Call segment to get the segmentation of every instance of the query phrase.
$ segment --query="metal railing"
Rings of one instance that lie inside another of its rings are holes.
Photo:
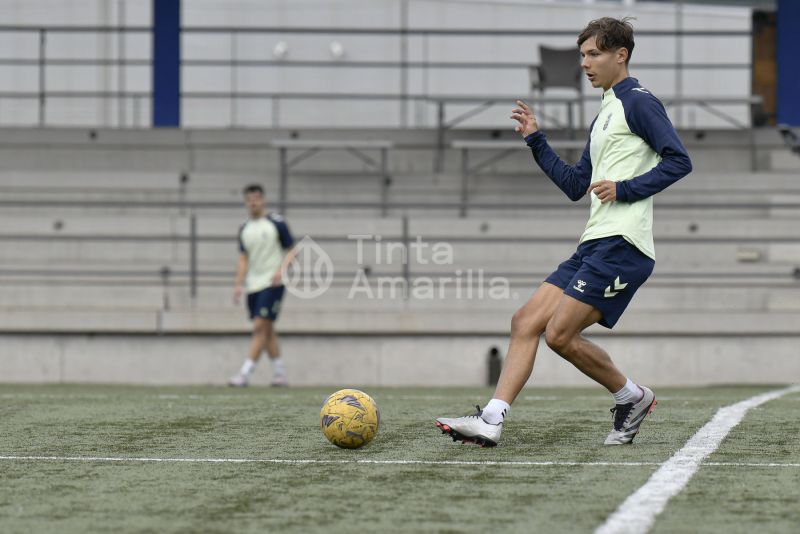
[[[515,97],[498,95],[446,95],[427,90],[427,80],[438,71],[486,69],[516,71],[530,68],[531,62],[499,61],[441,61],[431,58],[431,39],[455,37],[533,39],[545,37],[574,37],[576,30],[495,30],[473,29],[264,27],[257,28],[183,27],[182,36],[226,35],[232,44],[229,58],[183,57],[181,69],[220,67],[228,69],[232,81],[242,69],[273,67],[284,69],[308,68],[365,69],[389,69],[399,73],[396,91],[385,93],[302,92],[241,91],[232,86],[229,91],[182,91],[181,98],[185,100],[224,100],[230,102],[231,120],[229,126],[237,126],[235,110],[239,101],[261,101],[272,110],[270,123],[266,127],[282,127],[281,104],[288,100],[314,100],[391,101],[399,106],[400,127],[409,127],[409,104],[415,102],[435,107],[436,127],[443,131],[460,123],[486,107],[488,103],[507,100]],[[124,37],[131,34],[148,35],[152,29],[145,26],[110,27],[106,26],[0,26],[0,34],[34,34],[39,39],[35,58],[0,58],[0,67],[36,67],[37,90],[0,92],[0,100],[31,100],[38,103],[36,118],[31,125],[45,126],[49,124],[47,107],[52,99],[103,101],[112,100],[118,103],[116,124],[109,123],[94,126],[149,127],[149,121],[142,117],[142,111],[151,107],[152,91],[127,90],[125,73],[129,67],[151,67],[151,57],[125,57]],[[367,35],[386,38],[399,45],[397,58],[377,61],[262,59],[238,58],[236,40],[243,35],[354,36]],[[112,91],[52,90],[48,71],[52,67],[93,67],[117,68],[117,89]],[[110,35],[119,39],[118,58],[79,57],[75,58],[55,57],[48,45],[49,37],[55,34]],[[720,111],[719,104],[758,104],[760,100],[751,98],[731,99],[687,97],[678,84],[672,97],[664,98],[678,106],[697,106],[738,128],[750,126]],[[637,70],[675,69],[677,73],[687,70],[750,70],[750,63],[692,63],[680,61],[634,64]],[[750,31],[637,30],[637,37],[675,37],[678,44],[684,37],[750,37]],[[448,103],[473,104],[476,108],[453,118],[446,118],[445,107]],[[419,72],[423,81],[421,90],[411,90],[411,72]],[[421,57],[412,58],[408,48],[412,40],[420,41]],[[569,106],[575,99],[562,99],[552,101]],[[132,119],[126,119],[129,106],[132,110]]]
[[[142,245],[163,244],[186,247],[186,262],[183,268],[178,268],[179,262],[170,262],[163,265],[121,266],[99,269],[89,261],[86,268],[16,268],[11,265],[0,265],[0,284],[25,279],[56,281],[65,279],[76,285],[118,285],[121,279],[128,280],[127,285],[163,288],[163,310],[170,309],[170,290],[185,287],[192,302],[196,299],[200,285],[229,286],[233,278],[233,256],[230,270],[201,269],[197,249],[206,244],[231,243],[230,235],[200,234],[198,230],[198,203],[191,203],[188,233],[104,235],[79,234],[67,235],[45,235],[34,233],[0,233],[0,242],[99,243],[138,243]],[[728,286],[731,279],[748,279],[759,283],[796,285],[800,279],[800,266],[779,265],[767,269],[743,270],[729,270],[714,268],[659,271],[656,276],[661,285],[682,287],[694,280],[703,286]],[[427,242],[444,242],[475,245],[504,243],[515,249],[544,244],[574,245],[574,237],[550,236],[521,237],[438,235],[434,233],[424,235]],[[737,235],[712,237],[672,235],[659,237],[658,243],[683,243],[761,245],[765,243],[800,244],[800,236],[765,236]],[[425,270],[424,266],[403,261],[398,264],[367,266],[367,278],[386,276],[401,277],[408,288],[419,277],[443,276],[442,272]],[[494,270],[483,273],[485,279],[504,277],[513,285],[528,285],[550,273],[533,269],[522,271]],[[401,244],[407,249],[416,237],[410,234],[410,215],[398,216],[399,232],[382,234],[381,241],[384,245]],[[349,287],[355,277],[356,271],[337,269],[333,276],[333,287]],[[330,244],[353,243],[352,236],[312,235],[315,242],[324,248]],[[730,205],[721,206],[713,203],[674,203],[670,208],[730,209]],[[777,206],[771,203],[742,203],[735,208],[746,210]],[[785,208],[800,208],[800,202],[780,204]],[[70,207],[81,202],[63,202]],[[666,202],[660,202],[659,207],[664,209]],[[460,268],[454,263],[453,270]]]

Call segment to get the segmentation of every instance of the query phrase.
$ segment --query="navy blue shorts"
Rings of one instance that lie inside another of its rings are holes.
[[[248,294],[247,299],[248,307],[251,319],[258,317],[276,321],[280,312],[281,303],[284,292],[284,286],[267,287],[260,291]]]
[[[588,241],[581,243],[572,257],[559,265],[557,269],[545,281],[564,290],[564,293],[599,310],[603,316],[599,324],[611,329],[619,319],[631,300],[636,291],[647,279],[653,271],[655,261],[641,252],[620,235]]]

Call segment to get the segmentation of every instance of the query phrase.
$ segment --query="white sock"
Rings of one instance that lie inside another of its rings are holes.
[[[254,370],[257,364],[251,359],[247,358],[241,367],[240,374],[248,378]]]
[[[629,379],[626,379],[626,383],[624,387],[617,392],[613,394],[614,399],[616,404],[625,404],[638,402],[643,397],[644,393],[641,388]]]
[[[506,402],[500,399],[492,398],[482,410],[481,418],[487,423],[495,425],[503,422],[505,417],[510,410],[510,405]]]
[[[270,359],[272,367],[273,373],[275,375],[285,375],[286,372],[282,358],[280,357],[274,359]]]

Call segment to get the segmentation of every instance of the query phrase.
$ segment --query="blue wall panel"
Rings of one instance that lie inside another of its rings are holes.
[[[153,0],[153,55],[152,90],[153,94],[152,111],[153,115],[152,119],[154,127],[180,127],[180,46],[181,0]]]

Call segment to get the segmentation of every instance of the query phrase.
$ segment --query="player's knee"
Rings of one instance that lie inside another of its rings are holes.
[[[563,356],[572,341],[572,338],[568,331],[551,322],[547,327],[545,334],[545,341],[550,348],[559,354]]]
[[[539,336],[544,329],[543,321],[535,311],[531,311],[523,307],[517,310],[512,317],[511,326],[511,330],[512,336]]]

